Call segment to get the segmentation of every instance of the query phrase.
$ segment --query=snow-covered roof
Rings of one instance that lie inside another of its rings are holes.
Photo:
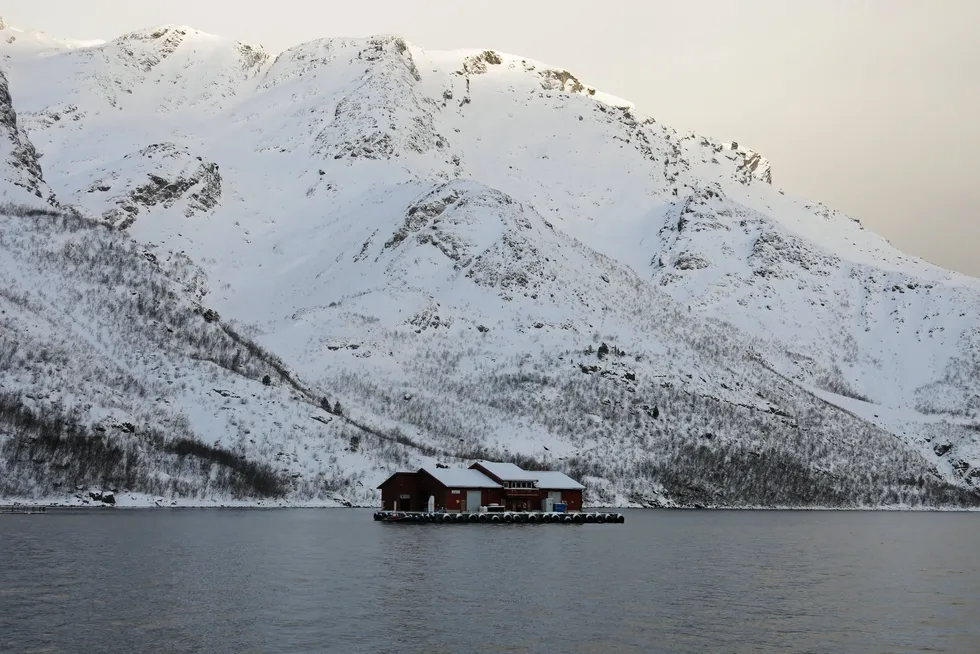
[[[563,473],[555,471],[543,471],[535,473],[537,481],[537,488],[545,490],[578,490],[586,488],[581,484]]]
[[[478,470],[463,468],[438,468],[434,466],[424,466],[423,470],[444,485],[453,488],[501,488],[500,484]]]
[[[539,479],[539,472],[527,471],[512,463],[481,461],[476,462],[499,479],[503,481],[535,481]]]
[[[476,462],[492,474],[503,481],[535,481],[538,489],[551,490],[569,490],[584,489],[583,485],[563,473],[555,471],[527,471],[512,463],[481,461]]]

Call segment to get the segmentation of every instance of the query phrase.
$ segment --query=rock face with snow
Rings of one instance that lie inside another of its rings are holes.
[[[84,207],[96,214],[100,212],[106,221],[121,228],[130,227],[140,214],[157,205],[167,209],[179,206],[183,216],[189,218],[197,214],[205,214],[216,207],[221,197],[221,178],[217,164],[207,161],[172,143],[150,145],[124,157],[115,167],[100,171],[81,189],[67,195],[75,206]]]
[[[10,414],[55,415],[90,440],[117,423],[135,428],[110,433],[121,452],[140,446],[139,473],[99,472],[121,489],[171,498],[279,495],[289,502],[372,502],[376,483],[397,467],[493,458],[560,468],[585,481],[589,503],[673,505],[965,505],[980,503],[980,282],[901,254],[850,217],[774,189],[769,161],[742,145],[674,131],[565,70],[496,51],[429,52],[395,37],[316,40],[270,57],[262,48],[170,25],[88,45],[21,31],[0,46],[10,89],[0,133],[9,135],[3,188],[31,190],[16,201],[59,201],[65,215],[24,223],[25,208],[8,208],[4,235],[8,340],[38,343],[3,380]],[[58,473],[58,455],[25,449],[31,433],[15,420],[1,434],[4,462],[17,476],[0,494],[52,494],[56,486],[98,484],[98,475]],[[255,469],[276,484],[269,493],[243,481]],[[127,273],[105,253],[123,251]],[[41,350],[61,356],[56,366],[39,359]],[[65,386],[63,376],[101,382]],[[37,269],[32,281],[15,271]]]
[[[44,181],[36,150],[31,142],[19,127],[10,92],[7,77],[0,68],[0,163],[6,173],[0,183],[0,197],[7,201],[27,200],[29,195],[40,199],[51,200],[51,193]]]

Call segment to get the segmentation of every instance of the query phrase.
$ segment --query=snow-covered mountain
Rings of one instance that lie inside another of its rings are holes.
[[[220,498],[252,468],[195,476],[174,462],[172,439],[209,444],[204,459],[265,470],[287,501],[373,501],[374,487],[392,469],[426,462],[497,458],[562,468],[585,480],[590,503],[773,505],[980,504],[980,281],[937,268],[900,252],[847,216],[775,189],[768,160],[738,144],[678,133],[561,69],[496,51],[428,52],[396,37],[317,40],[280,53],[171,25],[130,34],[106,43],[79,43],[6,28],[0,32],[0,65],[14,99],[2,105],[4,199],[17,204],[3,220],[2,262],[7,340],[31,342],[62,357],[55,369],[33,355],[1,373],[9,404],[58,415],[87,431],[110,420],[135,427],[113,437],[120,448],[135,447],[141,433],[157,434],[139,476],[61,474],[45,454],[34,464],[11,427],[1,461],[20,476],[0,494],[51,494],[54,484],[105,485],[166,497]],[[182,318],[158,314],[131,298],[157,297],[163,288]],[[20,204],[56,207],[38,218]],[[239,481],[242,497],[261,493]],[[103,384],[65,384],[65,376]],[[154,387],[141,396],[131,383]]]

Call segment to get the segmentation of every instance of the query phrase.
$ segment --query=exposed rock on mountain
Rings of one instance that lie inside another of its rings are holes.
[[[742,145],[677,132],[562,69],[492,50],[431,53],[395,37],[317,40],[269,57],[262,49],[181,27],[164,27],[88,45],[18,31],[15,43],[0,43],[19,122],[4,121],[10,152],[27,152],[25,131],[39,153],[0,169],[0,178],[50,197],[38,167],[67,212],[32,223],[4,217],[2,285],[8,343],[34,343],[31,355],[0,371],[4,387],[15,389],[0,447],[17,480],[0,493],[50,494],[58,488],[104,482],[171,499],[271,495],[246,481],[255,465],[286,502],[372,502],[376,483],[398,467],[493,458],[562,469],[585,481],[587,502],[623,505],[972,505],[980,502],[980,281],[937,268],[897,251],[850,217],[774,189],[769,161]],[[59,416],[88,439],[105,418],[136,427],[112,433],[125,459],[140,446],[140,474],[128,477],[117,467],[59,473],[67,455],[29,450],[21,414]],[[213,462],[203,473],[173,456]],[[171,427],[190,444],[173,445]]]
[[[104,220],[122,229],[131,226],[141,212],[158,205],[168,209],[180,204],[183,216],[188,218],[214,210],[221,197],[221,178],[217,164],[207,161],[172,143],[163,143],[148,146],[135,153],[127,155],[110,167],[95,172],[97,178],[69,196],[77,206],[86,208],[95,213],[101,211]]]
[[[5,173],[0,180],[0,196],[6,201],[20,201],[29,194],[43,200],[52,201],[51,193],[44,181],[36,150],[31,142],[18,126],[17,115],[14,108],[7,78],[4,71],[0,68],[0,163]]]

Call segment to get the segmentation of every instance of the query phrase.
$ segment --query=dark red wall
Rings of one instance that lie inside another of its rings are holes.
[[[430,495],[434,496],[437,510],[455,511],[462,511],[467,497],[467,491],[476,489],[458,488],[453,488],[445,486],[425,471],[419,471],[420,489],[424,496],[423,505]],[[482,489],[481,504],[486,505],[490,500],[488,494],[494,493],[496,489]],[[460,491],[454,495],[453,490]],[[466,507],[467,512],[470,507]]]
[[[503,504],[504,498],[503,489],[496,488],[492,489],[485,489],[483,492],[483,505],[498,504]]]
[[[420,494],[422,498],[422,502],[420,510],[426,510],[429,496],[433,496],[436,510],[445,509],[447,500],[447,489],[439,481],[423,470],[418,471]]]
[[[567,504],[567,511],[582,511],[583,491],[581,490],[561,490],[563,502]]]
[[[549,490],[545,489],[539,489],[536,493],[507,496],[505,488],[502,492],[504,497],[503,501],[509,510],[522,510],[522,506],[526,502],[528,510],[535,511],[540,511],[543,505],[543,501],[549,496]],[[580,511],[582,508],[582,490],[561,490],[562,501],[567,505],[567,511]]]
[[[414,511],[421,510],[424,502],[421,497],[417,473],[402,472],[404,473],[397,473],[381,484],[382,500],[382,510],[395,510],[397,501],[397,510],[410,510]],[[405,506],[404,501],[399,498],[404,494],[411,495],[410,506]]]

